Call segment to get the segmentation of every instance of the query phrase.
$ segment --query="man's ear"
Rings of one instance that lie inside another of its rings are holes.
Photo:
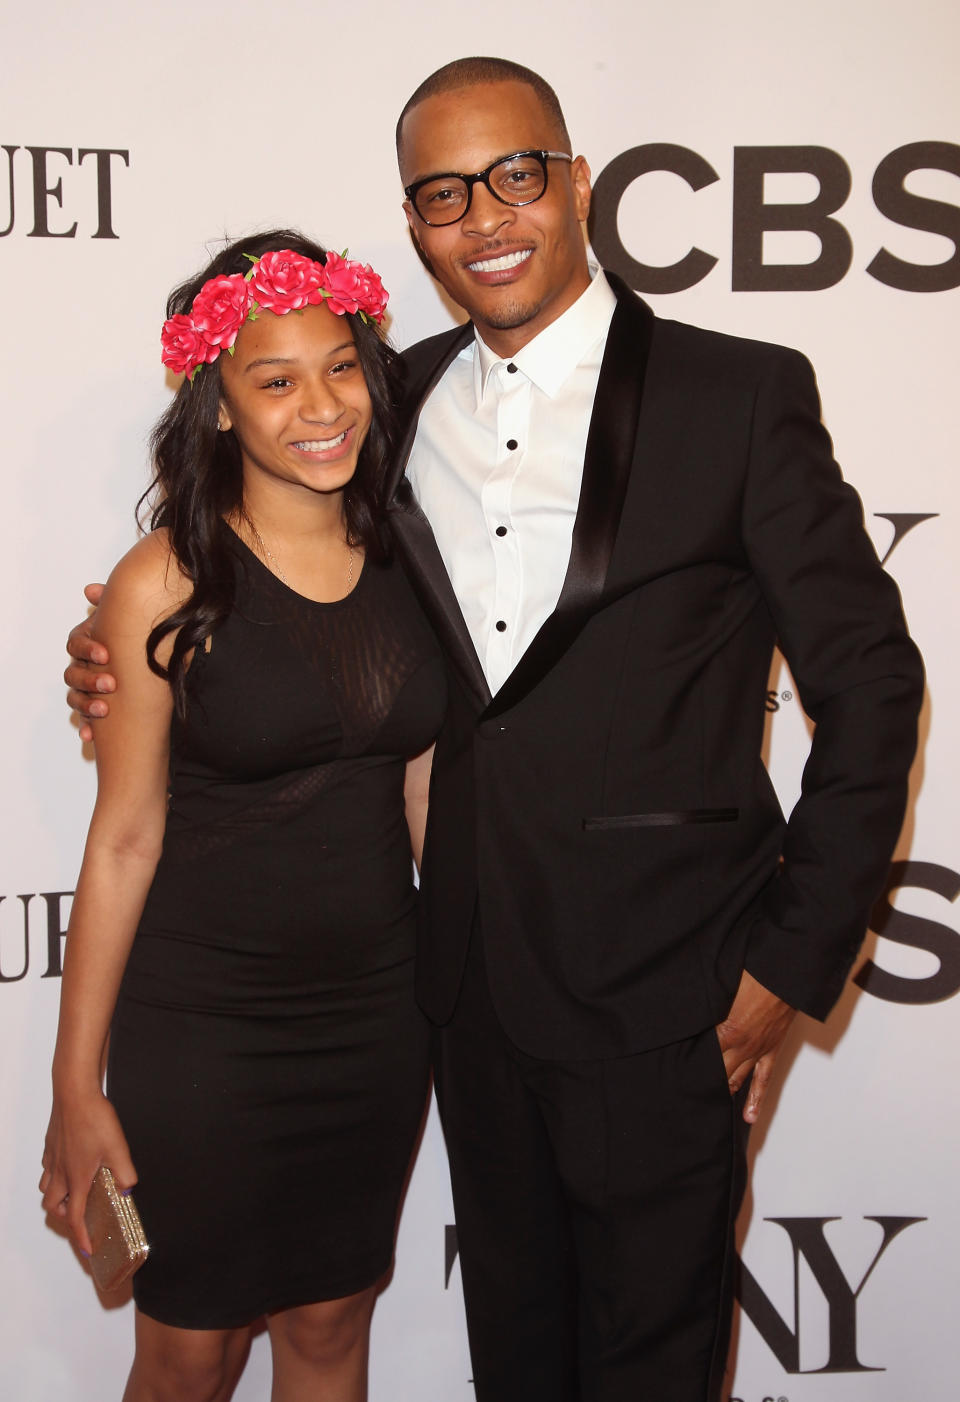
[[[406,197],[401,204],[407,221],[412,239],[417,248],[421,248],[417,232],[415,214],[411,201]]]
[[[410,200],[404,200],[403,205],[404,212],[407,220],[409,236],[419,259],[431,276],[436,276],[429,259],[426,254],[421,243],[414,212]]]
[[[577,156],[571,164],[571,178],[578,221],[582,222],[586,220],[589,214],[592,195],[592,178],[590,168],[584,156]]]

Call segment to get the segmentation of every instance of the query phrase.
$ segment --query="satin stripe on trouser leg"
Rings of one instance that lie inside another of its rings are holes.
[[[730,1100],[715,1030],[639,1055],[605,1061],[541,1062],[522,1053],[505,1037],[491,1005],[478,941],[475,937],[461,998],[452,1022],[437,1034],[437,1089],[450,1161],[477,1402],[715,1402],[719,1395],[729,1331],[732,1296],[733,1223],[745,1183],[746,1127],[741,1119],[742,1095]]]

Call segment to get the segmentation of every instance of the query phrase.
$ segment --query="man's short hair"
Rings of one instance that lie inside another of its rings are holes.
[[[434,72],[421,83],[406,103],[398,119],[396,130],[397,156],[401,157],[403,124],[409,112],[427,98],[444,93],[484,83],[519,82],[532,87],[549,119],[555,123],[560,146],[572,155],[569,135],[561,107],[553,88],[536,72],[516,62],[494,57],[467,57],[450,62]]]

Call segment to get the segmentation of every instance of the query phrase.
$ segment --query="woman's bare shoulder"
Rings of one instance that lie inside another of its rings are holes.
[[[152,627],[162,617],[178,608],[192,593],[192,582],[182,570],[170,543],[169,532],[163,527],[142,537],[120,560],[110,573],[98,611],[98,619],[103,620],[119,611],[133,624],[140,619]]]

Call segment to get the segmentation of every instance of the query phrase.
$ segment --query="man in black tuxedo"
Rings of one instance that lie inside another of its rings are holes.
[[[923,677],[897,598],[864,533],[859,502],[834,465],[811,370],[799,353],[661,321],[615,277],[589,268],[580,227],[589,210],[590,169],[572,152],[557,98],[537,74],[497,59],[449,64],[418,88],[398,123],[398,152],[411,233],[436,278],[472,321],[408,351],[407,433],[396,471],[395,538],[449,659],[450,711],[436,749],[422,878],[418,997],[437,1029],[436,1083],[450,1159],[477,1398],[482,1402],[716,1402],[723,1374],[732,1296],[732,1227],[745,1185],[745,1137],[795,1009],[823,1018],[838,996],[863,934],[902,820]],[[816,728],[800,801],[785,823],[760,757],[767,674],[778,641]],[[67,672],[74,686],[92,685],[80,666]],[[75,634],[71,649],[89,658],[89,642]]]
[[[556,97],[536,75],[492,60],[467,60],[434,73],[410,99],[397,127],[398,153],[411,233],[437,280],[473,321],[408,351],[408,430],[397,468],[396,538],[449,658],[451,710],[435,751],[421,896],[418,998],[437,1027],[436,1083],[449,1152],[477,1394],[484,1402],[706,1402],[719,1396],[729,1328],[733,1221],[743,1193],[745,1136],[795,1008],[823,1018],[837,998],[863,935],[901,824],[923,678],[893,583],[882,573],[863,527],[860,503],[833,463],[811,369],[798,353],[661,321],[613,275],[590,274],[580,226],[589,211],[590,170],[572,151]],[[785,824],[759,754],[773,642],[779,641],[816,729],[800,801]]]

